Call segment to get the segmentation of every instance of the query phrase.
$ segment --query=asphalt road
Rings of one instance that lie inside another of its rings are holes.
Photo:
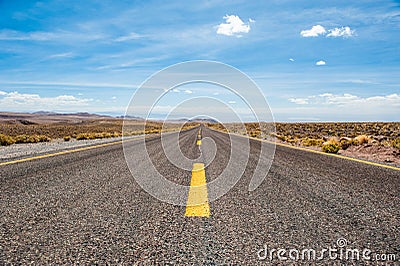
[[[137,264],[254,265],[271,263],[268,257],[262,261],[258,256],[266,244],[269,249],[298,249],[311,248],[316,250],[337,246],[338,238],[346,238],[348,248],[369,249],[374,253],[396,254],[397,264],[400,256],[400,171],[392,170],[333,157],[277,146],[274,162],[264,182],[253,192],[248,191],[249,182],[257,161],[260,145],[258,141],[251,140],[250,158],[243,176],[227,194],[210,204],[210,217],[185,217],[185,206],[176,206],[158,201],[147,193],[136,183],[127,166],[121,144],[15,164],[0,166],[0,264]],[[162,151],[159,137],[147,140],[147,150],[157,169],[171,181],[185,185],[190,185],[191,172],[172,165]],[[227,165],[230,157],[229,136],[203,127],[202,136],[213,138],[217,148],[216,159],[205,169],[207,181],[215,179]],[[196,143],[198,129],[193,129],[180,134],[180,146],[184,154],[189,158],[201,160],[200,151]],[[368,261],[328,260],[319,261],[299,260],[297,263],[368,264]],[[137,160],[137,167],[146,175],[146,168],[142,166],[142,160]],[[272,263],[290,264],[294,261],[280,261],[275,257]],[[133,150],[140,146],[133,140],[128,146]],[[145,151],[137,149],[138,156]]]

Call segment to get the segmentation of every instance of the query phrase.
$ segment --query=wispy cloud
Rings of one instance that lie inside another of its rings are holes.
[[[132,32],[127,35],[121,36],[115,39],[116,42],[123,42],[127,41],[134,40],[142,38],[142,36],[134,32]]]
[[[308,99],[306,98],[289,98],[289,101],[293,103],[303,105],[308,104]]]
[[[75,55],[71,52],[65,52],[67,53],[62,53],[50,55],[49,58],[70,58],[74,56]]]
[[[67,42],[81,41],[79,42],[85,41],[89,41],[103,39],[107,37],[107,36],[103,34],[79,32],[61,31],[47,32],[43,31],[25,32],[18,31],[6,29],[0,30],[0,40],[7,41],[51,41],[62,42],[69,41]]]
[[[226,23],[222,23],[217,26],[217,34],[225,35],[227,36],[231,36],[242,37],[243,32],[244,33],[248,33],[250,30],[250,23],[254,23],[255,22],[253,19],[249,19],[249,23],[244,23],[240,17],[235,15],[227,15],[223,17],[225,19]]]
[[[36,81],[16,82],[12,81],[8,82],[1,82],[0,80],[0,85],[10,86],[11,85],[14,87],[35,88],[38,87],[76,87],[80,88],[80,87],[103,88],[127,88],[131,89],[133,88],[137,88],[138,86],[137,84],[133,84],[111,83],[102,83],[80,82],[56,82]]]

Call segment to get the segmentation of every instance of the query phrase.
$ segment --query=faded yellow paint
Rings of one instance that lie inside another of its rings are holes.
[[[192,217],[210,217],[210,208],[208,200],[208,195],[206,177],[205,173],[204,164],[200,163],[194,163],[192,171],[192,175],[188,198],[186,207],[185,216]]]

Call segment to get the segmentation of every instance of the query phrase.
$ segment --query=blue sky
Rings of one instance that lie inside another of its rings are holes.
[[[250,76],[258,85],[266,96],[276,121],[399,121],[400,101],[400,1],[284,1],[224,1],[46,1],[0,0],[0,111],[45,111],[72,112],[82,111],[115,115],[123,114],[135,89],[150,75],[170,65],[189,60],[213,60],[232,65]],[[200,95],[214,97],[233,106],[242,106],[235,96],[212,87],[194,86],[173,92],[159,104],[160,115],[181,101]],[[189,113],[181,112],[180,116],[209,115],[219,111],[213,107],[193,106]]]

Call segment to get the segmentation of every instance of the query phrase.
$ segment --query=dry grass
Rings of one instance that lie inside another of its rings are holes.
[[[33,143],[50,141],[53,139],[64,139],[64,141],[69,141],[74,138],[77,140],[98,139],[124,136],[140,135],[145,134],[158,134],[162,132],[173,131],[181,129],[175,124],[164,124],[160,122],[148,121],[127,120],[125,123],[124,134],[123,131],[123,119],[110,119],[102,120],[97,119],[93,120],[84,120],[75,122],[57,123],[47,123],[43,124],[31,123],[0,123],[0,146],[10,145],[17,143]],[[186,123],[182,129],[184,130],[199,125],[196,123]]]

